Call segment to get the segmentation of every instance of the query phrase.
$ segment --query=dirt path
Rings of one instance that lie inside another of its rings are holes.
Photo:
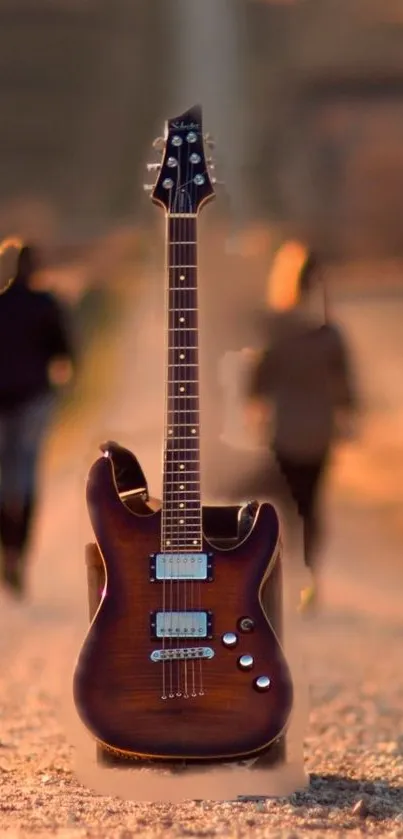
[[[76,782],[72,748],[67,740],[60,713],[61,697],[70,688],[72,651],[80,642],[87,623],[87,611],[83,546],[91,536],[84,508],[84,479],[98,442],[106,435],[131,443],[129,412],[132,399],[122,376],[103,409],[93,415],[90,434],[88,419],[66,434],[78,468],[62,457],[48,474],[33,560],[31,603],[22,607],[0,598],[0,835],[19,839],[35,836],[128,838],[139,834],[152,837],[201,836],[255,837],[343,836],[347,834],[403,837],[403,708],[401,595],[403,578],[401,533],[387,509],[376,514],[370,491],[363,499],[350,478],[354,458],[360,457],[367,470],[367,485],[377,486],[377,461],[354,451],[342,458],[336,469],[324,579],[323,612],[307,623],[301,649],[307,661],[307,679],[311,686],[311,714],[305,742],[306,768],[312,774],[310,789],[285,800],[271,800],[261,803],[189,803],[179,806],[138,804],[96,795]],[[146,470],[157,476],[158,458],[151,461],[150,441],[143,437],[142,456]],[[395,445],[395,469],[402,469],[403,452]],[[128,330],[121,356],[129,354],[133,334]],[[64,444],[61,428],[58,446]]]

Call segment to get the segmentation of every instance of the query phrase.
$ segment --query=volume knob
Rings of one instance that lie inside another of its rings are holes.
[[[238,666],[239,666],[241,670],[251,670],[254,664],[254,660],[252,656],[248,654],[246,654],[241,656],[238,660]]]
[[[229,632],[230,633],[225,633],[222,637],[222,642],[226,647],[231,648],[235,647],[238,642],[238,638],[236,634]]]

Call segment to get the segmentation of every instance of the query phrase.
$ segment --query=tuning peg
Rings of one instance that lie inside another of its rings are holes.
[[[214,171],[215,169],[216,168],[214,163],[209,163],[207,164],[209,169],[209,170]]]
[[[152,192],[154,188],[154,186],[150,184],[143,184],[143,188],[145,192]]]
[[[215,148],[215,142],[211,134],[208,133],[204,135],[204,140],[206,144],[209,148]]]
[[[225,183],[224,181],[220,181],[216,178],[214,176],[211,180],[212,183],[218,186],[225,185]]]
[[[157,171],[161,169],[161,164],[159,163],[147,163],[146,166],[147,170],[150,171]]]
[[[163,150],[165,146],[165,141],[163,137],[156,137],[152,145],[155,150],[159,151],[163,151]]]

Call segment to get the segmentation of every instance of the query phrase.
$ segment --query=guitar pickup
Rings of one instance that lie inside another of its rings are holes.
[[[213,579],[213,554],[201,553],[157,553],[150,556],[150,582],[161,581],[207,581],[211,582]]]
[[[152,612],[150,623],[152,638],[178,638],[201,639],[212,638],[212,613],[205,611],[167,611]]]

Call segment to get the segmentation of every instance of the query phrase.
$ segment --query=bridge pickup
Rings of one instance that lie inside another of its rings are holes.
[[[152,638],[212,638],[212,613],[204,611],[188,611],[180,612],[163,611],[151,613],[151,634]]]
[[[175,649],[155,650],[152,652],[150,657],[153,662],[162,662],[176,660],[210,659],[214,657],[214,652],[212,648],[208,647],[203,647],[192,647]]]
[[[151,555],[150,560],[150,582],[170,580],[168,581],[174,581],[212,581],[213,577],[212,563],[213,561],[213,554],[201,553],[176,553],[159,553]]]

